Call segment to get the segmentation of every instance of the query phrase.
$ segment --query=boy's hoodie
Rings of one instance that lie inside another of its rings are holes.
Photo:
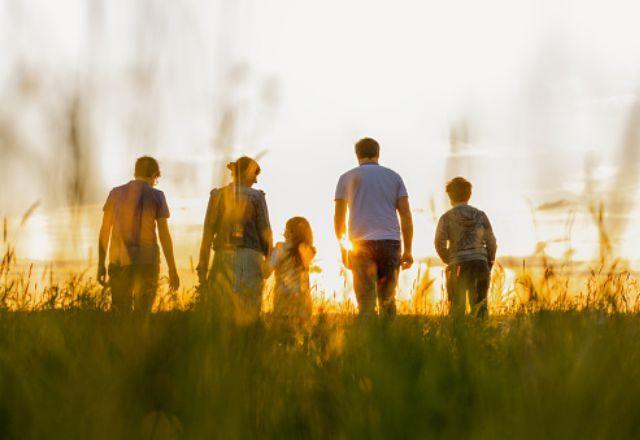
[[[466,204],[458,204],[441,216],[437,228],[435,238],[435,247],[442,260],[448,265],[469,261],[480,260],[486,261],[491,265],[494,261],[497,247],[496,242],[489,219],[484,212]]]

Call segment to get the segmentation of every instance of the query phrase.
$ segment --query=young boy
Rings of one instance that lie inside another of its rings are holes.
[[[489,286],[491,269],[494,263],[497,246],[490,222],[485,213],[469,205],[472,187],[471,183],[461,177],[457,177],[446,183],[446,190],[452,206],[439,220],[435,237],[435,245],[437,253],[446,265],[446,287],[452,313],[456,316],[464,315],[466,307],[466,296],[468,291],[472,312],[480,316],[485,316],[487,312],[487,294]]]
[[[108,274],[112,297],[112,309],[121,312],[130,312],[133,303],[134,310],[141,312],[150,312],[156,295],[159,273],[160,259],[156,233],[156,227],[169,270],[170,286],[174,290],[180,286],[174,258],[172,241],[168,226],[169,209],[163,192],[153,188],[160,176],[159,163],[152,157],[144,156],[137,160],[135,166],[135,179],[124,185],[114,188],[109,195],[103,209],[104,213],[99,240],[98,280],[102,285],[106,284],[107,269],[105,267],[106,251],[109,246],[109,263]]]

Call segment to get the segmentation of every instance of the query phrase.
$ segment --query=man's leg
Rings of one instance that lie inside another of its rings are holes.
[[[380,313],[388,317],[394,317],[396,314],[396,303],[395,298],[399,272],[401,253],[401,246],[399,242],[380,242],[376,251],[376,259],[378,271],[377,276],[377,294]]]
[[[112,300],[111,305],[111,310],[117,313],[128,313],[131,311],[132,299],[132,292],[131,273],[130,266],[125,266],[109,265],[108,271],[109,279],[109,288],[110,286]]]
[[[351,267],[353,275],[354,285],[354,289],[358,303],[359,315],[364,317],[368,316],[375,315],[377,274],[377,266],[374,259],[370,243],[359,243],[356,247],[351,256]]]
[[[133,300],[134,298],[134,311],[142,313],[150,313],[157,294],[159,271],[159,265],[149,264],[133,266],[132,273],[134,289]]]

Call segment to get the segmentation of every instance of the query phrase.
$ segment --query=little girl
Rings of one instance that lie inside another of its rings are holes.
[[[313,234],[309,223],[304,217],[293,217],[287,221],[285,229],[285,243],[279,242],[272,253],[269,261],[271,270],[275,270],[274,315],[289,318],[295,321],[307,321],[312,315],[312,304],[310,291],[309,270],[310,265],[315,255],[316,251],[313,245]]]

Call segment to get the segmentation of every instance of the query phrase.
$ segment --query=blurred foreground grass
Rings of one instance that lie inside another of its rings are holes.
[[[267,312],[256,326],[237,327],[198,301],[194,287],[177,293],[161,292],[156,303],[157,314],[118,316],[109,313],[109,292],[95,283],[87,273],[72,274],[63,282],[57,282],[50,268],[36,275],[33,266],[15,267],[15,252],[9,247],[0,263],[0,438],[431,438],[640,438],[640,289],[634,275],[616,262],[594,264],[578,278],[575,265],[544,263],[540,271],[522,268],[511,285],[499,264],[494,271],[489,301],[492,317],[482,322],[471,317],[458,323],[442,315],[447,307],[429,302],[433,281],[427,269],[415,282],[411,300],[393,322],[361,322],[353,315],[353,304],[315,304],[316,314],[311,325],[294,333]]]
[[[640,429],[640,321],[635,314],[608,314],[603,311],[521,313],[482,321],[468,320],[456,323],[443,317],[400,316],[393,322],[360,323],[352,315],[320,315],[307,331],[293,336],[269,316],[256,326],[236,328],[204,310],[164,312],[145,317],[133,316],[115,317],[100,311],[50,311],[0,312],[0,437],[22,438],[236,438],[243,437],[384,438],[470,437],[481,438],[639,438]]]

